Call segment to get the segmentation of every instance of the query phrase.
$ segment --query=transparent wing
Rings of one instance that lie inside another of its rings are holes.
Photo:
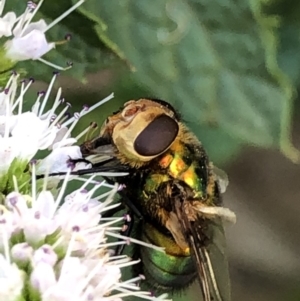
[[[215,166],[213,166],[213,172],[218,182],[220,188],[220,192],[223,193],[225,192],[229,183],[228,177],[226,173],[221,169]]]
[[[93,165],[101,163],[105,163],[109,161],[112,157],[113,156],[98,154],[92,154],[94,155],[90,155],[86,157],[85,156],[86,160],[87,160],[93,164]]]
[[[184,207],[184,200],[183,202],[178,199],[174,201],[174,209],[181,224],[182,228],[191,250],[191,254],[194,259],[197,269],[198,278],[202,292],[204,301],[230,301],[231,297],[230,284],[227,259],[225,251],[226,243],[223,229],[221,219],[217,218],[213,221],[205,219],[205,220],[199,217],[191,221]]]
[[[212,239],[211,243],[208,243],[205,249],[205,255],[207,259],[209,270],[213,271],[213,273],[210,271],[211,280],[214,278],[214,282],[218,289],[218,291],[222,301],[231,301],[231,288],[228,261],[226,250],[226,239],[222,223],[222,219],[219,217],[215,217],[214,219],[207,221],[208,225],[206,229],[203,230],[205,236],[213,238]],[[217,298],[213,300],[218,300]]]

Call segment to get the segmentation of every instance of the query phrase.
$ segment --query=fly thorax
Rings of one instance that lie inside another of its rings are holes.
[[[145,182],[144,191],[144,192],[146,195],[157,192],[158,189],[161,184],[170,180],[170,178],[167,174],[153,173],[148,176]]]
[[[206,186],[206,179],[202,176],[199,161],[197,157],[192,153],[184,145],[180,144],[181,145],[175,145],[171,151],[159,158],[159,163],[160,167],[165,170],[166,174],[168,174],[171,178],[183,181],[186,184],[193,190],[194,194],[194,198],[201,198],[205,196]]]

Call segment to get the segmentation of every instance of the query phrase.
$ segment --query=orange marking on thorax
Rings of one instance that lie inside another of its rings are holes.
[[[169,154],[168,154],[162,158],[161,159],[159,162],[160,166],[163,168],[167,168],[171,163],[173,159],[173,156]]]

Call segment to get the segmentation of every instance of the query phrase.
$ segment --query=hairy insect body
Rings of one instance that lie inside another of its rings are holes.
[[[139,221],[135,220],[127,234],[154,245],[166,248],[164,254],[152,248],[137,246],[135,256],[142,259],[138,272],[145,274],[147,284],[157,290],[169,292],[182,289],[188,285],[197,277],[201,288],[204,301],[230,301],[230,290],[227,259],[224,251],[225,239],[221,219],[235,220],[235,214],[228,209],[222,207],[220,192],[226,189],[227,181],[226,177],[218,176],[219,171],[212,166],[200,142],[187,128],[181,121],[179,115],[173,107],[165,101],[144,98],[136,101],[129,101],[119,110],[107,118],[102,127],[99,136],[81,145],[81,151],[84,157],[90,160],[89,156],[95,155],[92,170],[101,171],[105,167],[123,170],[128,172],[128,176],[112,180],[125,184],[125,190],[119,192],[122,202],[129,211],[139,217]],[[97,162],[97,155],[109,157],[108,161]]]
[[[196,278],[197,272],[196,267],[191,256],[190,249],[187,241],[180,227],[176,228],[178,224],[175,219],[172,226],[170,223],[173,208],[172,203],[174,198],[174,194],[180,194],[182,199],[196,200],[206,205],[212,205],[216,201],[218,202],[219,195],[215,195],[215,180],[210,168],[208,159],[202,147],[196,138],[181,124],[178,136],[167,152],[155,159],[139,170],[139,172],[130,177],[132,179],[125,185],[136,188],[130,190],[130,197],[135,200],[144,217],[143,230],[140,234],[140,238],[146,242],[164,247],[166,252],[165,254],[149,248],[139,248],[138,253],[142,260],[141,270],[146,276],[147,281],[150,285],[163,291],[169,291],[186,287],[189,284]]]

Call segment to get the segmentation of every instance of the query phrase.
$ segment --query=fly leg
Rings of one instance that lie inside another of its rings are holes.
[[[144,218],[139,210],[130,199],[126,195],[121,189],[118,193],[120,195],[122,203],[122,208],[123,210],[125,206],[130,209],[129,210],[124,216],[125,221],[121,231],[120,230],[120,235],[130,238],[134,223],[134,219],[135,215],[140,221]],[[122,244],[117,246],[115,250],[115,256],[122,255],[126,245]],[[107,177],[103,177],[106,182],[110,184],[114,184],[113,180]],[[111,216],[121,210],[118,208],[111,209],[114,210],[116,210],[115,213],[111,214],[112,212],[111,211],[107,213],[110,217]],[[123,239],[119,239],[118,241],[124,241]]]
[[[142,214],[139,210],[129,198],[121,191],[120,190],[119,195],[120,195],[122,199],[122,203],[128,207],[130,211],[132,216],[134,215],[140,220],[144,219]]]
[[[131,213],[131,211],[130,211],[125,214],[124,215],[124,219],[125,221],[119,234],[125,237],[127,237],[129,238],[133,227],[134,221],[134,217]],[[111,217],[121,211],[125,209],[125,207],[122,203],[122,205],[116,208],[109,210],[102,215],[102,217]],[[122,255],[123,252],[126,245],[127,244],[120,244],[122,245],[117,245],[116,249],[113,251],[115,251],[114,255],[119,256],[117,255]],[[119,242],[124,241],[124,239],[120,239],[122,238],[118,239]]]
[[[129,210],[124,216],[125,221],[121,231],[120,232],[121,235],[129,238],[133,228],[134,222],[134,216]],[[125,244],[121,244],[116,247],[115,254],[116,256],[124,254],[123,253],[124,249],[126,245]],[[122,241],[122,239],[119,239],[119,241]]]
[[[125,237],[129,238],[134,224],[134,215],[132,215],[131,211],[129,211],[125,214],[124,215],[124,219],[125,221],[119,234]],[[109,210],[102,215],[103,218],[110,217],[111,217],[116,214],[125,209],[125,207],[123,204],[120,206]],[[117,255],[122,255],[125,247],[126,247],[126,244],[120,244],[119,246],[118,244],[114,251],[114,255],[119,256]],[[118,242],[124,242],[124,239],[119,238],[121,239],[118,239]]]
[[[143,217],[140,211],[139,210],[125,193],[121,190],[117,192],[120,196],[122,200],[122,204],[126,205],[129,209],[132,216],[132,213],[137,216],[139,220],[143,219]],[[111,179],[107,177],[103,177],[104,180],[109,184],[113,184],[116,182]]]
[[[76,175],[78,176],[89,175],[97,173],[102,173],[106,172],[110,173],[115,172],[126,172],[127,170],[126,168],[118,167],[119,166],[104,165],[112,161],[112,159],[107,159],[109,160],[104,161],[92,166],[91,168],[81,169],[73,171],[70,172],[70,175]],[[89,160],[83,159],[70,159],[68,163],[71,166],[69,167],[73,166],[75,167],[77,163],[83,163],[90,164]],[[53,172],[46,176],[52,177],[55,176],[64,176],[68,173],[66,172]],[[40,175],[36,175],[36,179],[40,179],[45,178],[46,175],[42,174]]]

